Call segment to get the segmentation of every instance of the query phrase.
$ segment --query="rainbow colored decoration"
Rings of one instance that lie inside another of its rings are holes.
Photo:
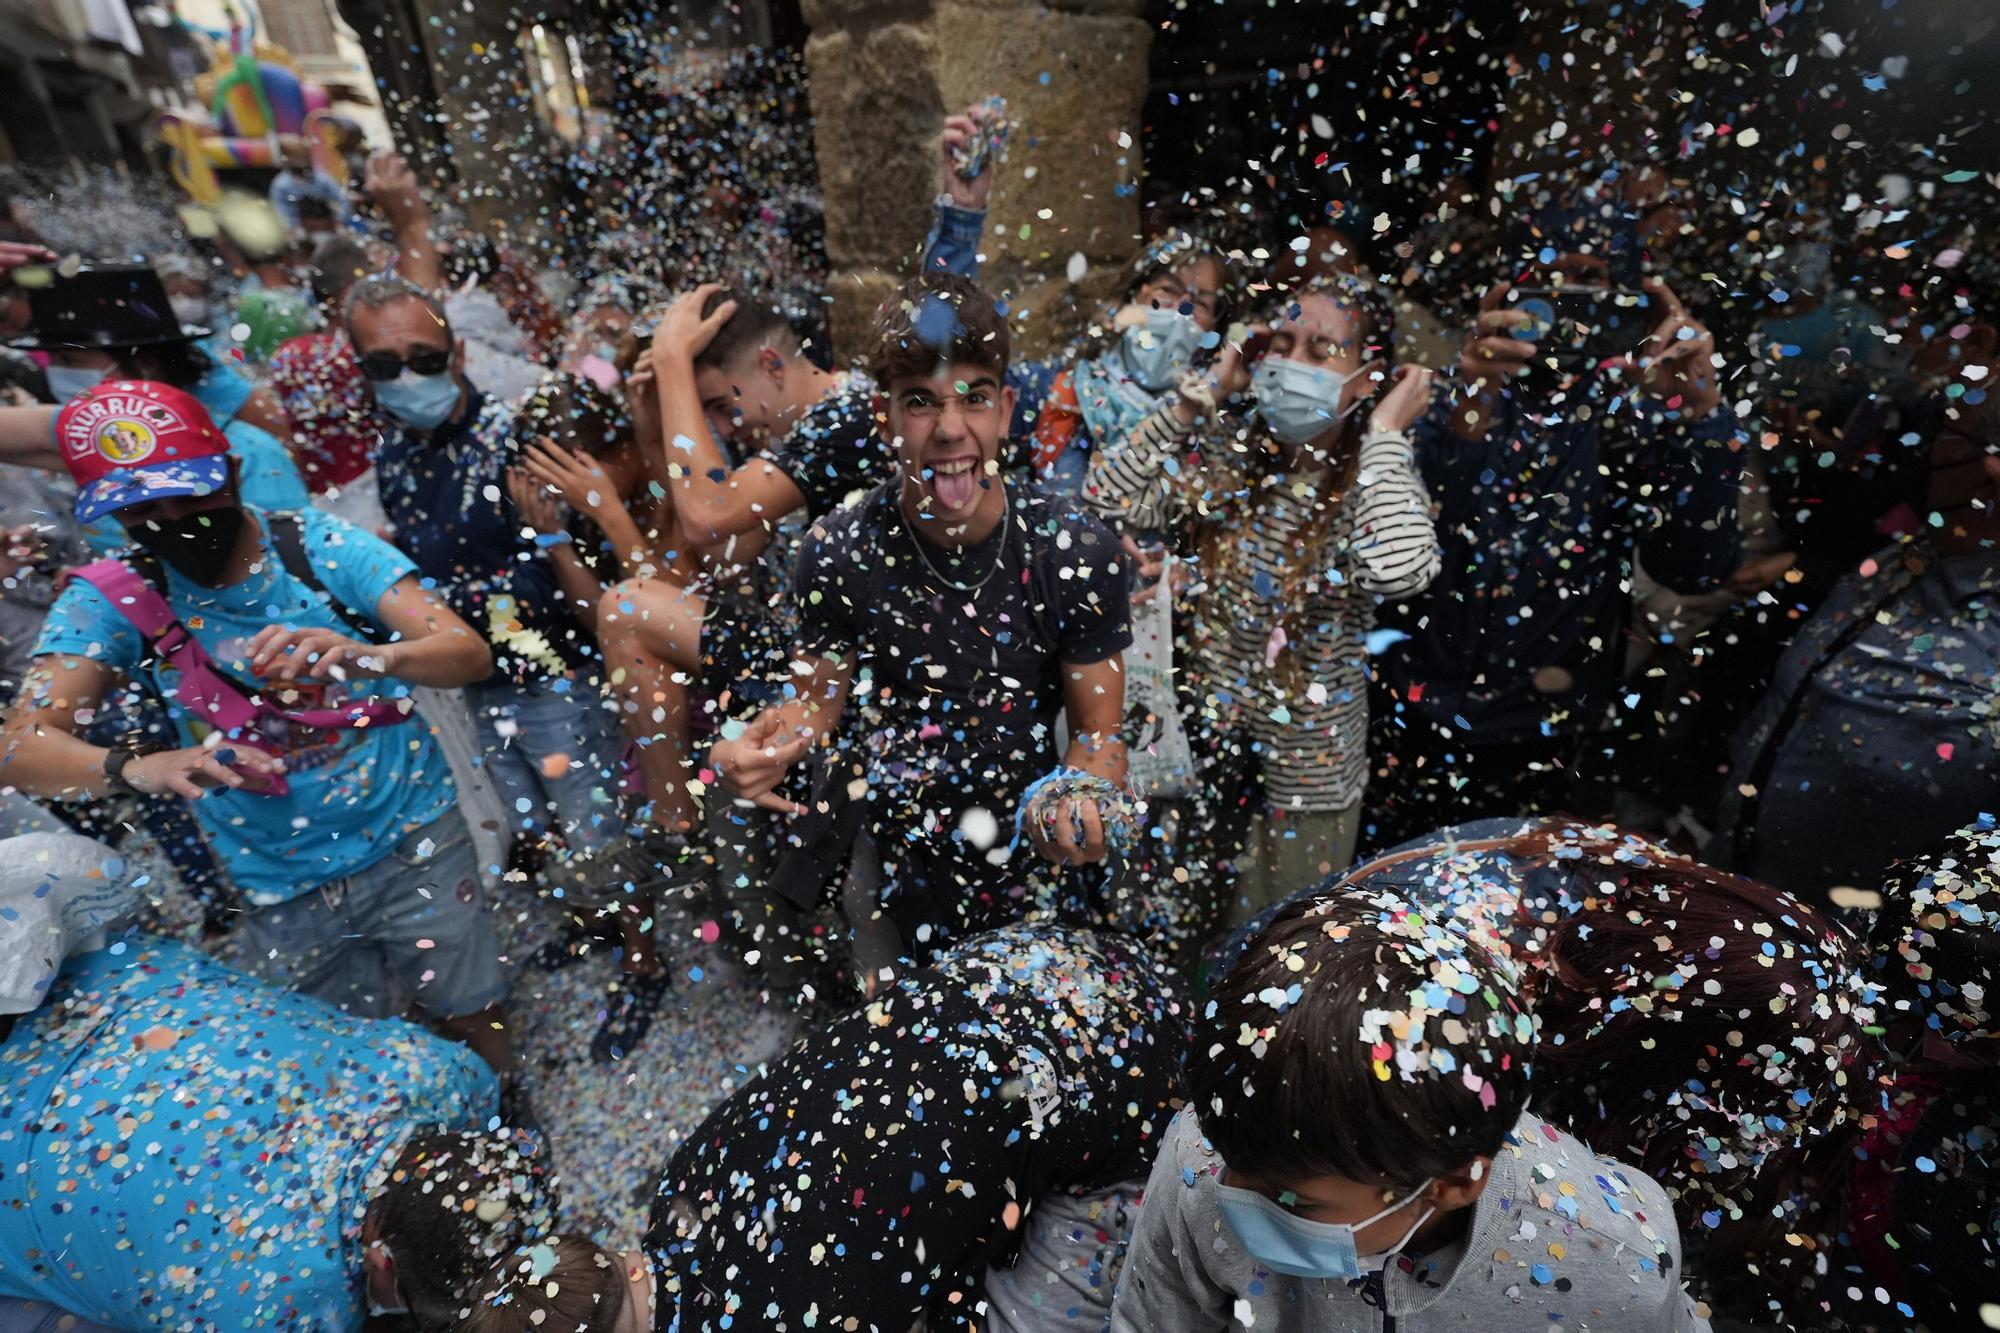
[[[309,136],[311,117],[328,109],[331,99],[324,88],[301,78],[295,69],[271,59],[257,59],[245,54],[232,56],[216,70],[211,116],[215,129],[203,144],[208,158],[216,167],[274,167],[280,164],[278,137]]]
[[[339,132],[329,110],[331,97],[325,88],[302,77],[286,50],[255,39],[254,22],[229,5],[230,27],[225,33],[182,24],[210,39],[218,49],[212,69],[197,81],[197,91],[210,105],[206,123],[175,113],[164,113],[159,120],[160,135],[169,149],[171,174],[199,204],[211,204],[219,191],[213,172],[244,168],[274,168],[281,165],[280,138],[300,137],[310,141],[316,168],[343,181],[347,173],[337,147]]]

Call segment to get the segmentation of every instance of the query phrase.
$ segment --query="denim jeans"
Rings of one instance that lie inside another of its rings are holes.
[[[471,687],[466,693],[482,751],[481,760],[501,799],[509,837],[560,831],[567,856],[595,855],[614,842],[623,832],[617,805],[618,764],[624,744],[615,716],[605,708],[595,687],[581,681],[537,681]]]

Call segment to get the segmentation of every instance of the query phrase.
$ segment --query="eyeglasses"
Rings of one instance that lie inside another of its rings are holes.
[[[452,357],[450,349],[421,348],[412,353],[407,360],[388,353],[367,355],[359,358],[359,364],[365,376],[371,381],[384,382],[396,379],[406,367],[420,376],[433,376],[449,370]]]

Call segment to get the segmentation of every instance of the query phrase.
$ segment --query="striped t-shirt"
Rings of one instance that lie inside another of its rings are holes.
[[[1185,551],[1199,551],[1218,527],[1239,545],[1216,569],[1203,569],[1206,585],[1195,600],[1192,671],[1205,701],[1257,745],[1266,798],[1275,807],[1313,813],[1342,811],[1359,800],[1367,775],[1367,636],[1374,626],[1377,598],[1410,596],[1428,586],[1441,564],[1431,508],[1406,435],[1370,432],[1362,440],[1355,480],[1344,494],[1326,494],[1330,479],[1277,471],[1257,476],[1240,461],[1263,454],[1268,446],[1256,425],[1211,424],[1188,431],[1169,403],[1122,440],[1099,442],[1083,497],[1100,516],[1127,529],[1172,531]],[[1314,564],[1289,600],[1286,577],[1303,559]],[[1330,530],[1314,535],[1328,504]]]

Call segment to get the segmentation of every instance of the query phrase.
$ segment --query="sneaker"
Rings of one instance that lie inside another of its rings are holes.
[[[642,838],[623,838],[592,856],[571,858],[566,867],[571,880],[591,898],[602,899],[618,896],[629,883],[636,892],[654,894],[664,904],[688,895],[705,884],[710,867],[706,859],[683,836],[655,830]]]
[[[558,935],[540,945],[527,960],[529,966],[545,973],[552,973],[567,967],[584,956],[599,937],[587,924],[574,917],[566,917]]]
[[[660,1004],[673,990],[672,977],[664,972],[657,975],[621,974],[608,998],[607,1006],[591,1044],[592,1059],[599,1064],[629,1058],[649,1032]]]

